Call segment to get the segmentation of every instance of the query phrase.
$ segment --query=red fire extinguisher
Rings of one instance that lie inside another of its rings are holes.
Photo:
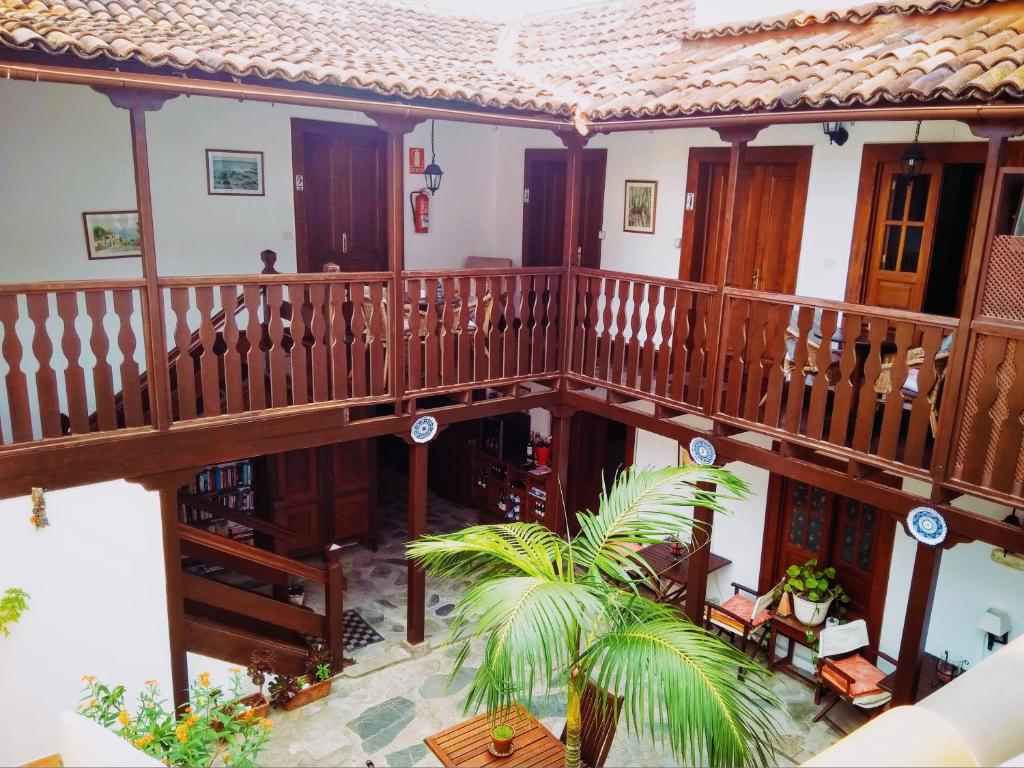
[[[414,230],[417,233],[429,233],[429,198],[427,189],[421,189],[410,194],[410,202],[413,216]]]

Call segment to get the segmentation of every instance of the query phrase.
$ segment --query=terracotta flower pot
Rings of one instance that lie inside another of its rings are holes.
[[[512,748],[515,734],[514,728],[511,725],[503,724],[495,727],[491,733],[492,745],[494,752],[503,755],[509,753]]]

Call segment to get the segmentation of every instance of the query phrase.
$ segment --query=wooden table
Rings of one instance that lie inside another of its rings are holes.
[[[658,601],[676,603],[685,596],[688,576],[689,550],[684,550],[682,557],[673,560],[671,543],[659,543],[641,549],[638,554],[649,563],[658,576],[660,583],[651,585]],[[710,553],[708,572],[710,574],[730,564],[732,560]]]
[[[481,715],[423,739],[425,743],[443,765],[449,768],[487,766],[499,767],[528,766],[539,768],[561,768],[565,761],[565,746],[548,729],[520,705],[516,705],[512,718],[493,720],[489,714]],[[508,722],[515,728],[514,752],[506,757],[495,757],[488,749],[491,742],[490,734],[495,723]]]
[[[816,687],[816,679],[801,672],[793,665],[793,657],[796,644],[810,648],[818,639],[824,624],[813,627],[804,624],[796,619],[795,615],[781,616],[773,609],[770,613],[770,634],[768,648],[768,669],[772,670],[781,663],[780,671],[785,672],[799,681],[812,687]],[[780,661],[775,656],[777,639],[780,634],[789,640],[787,653]],[[808,638],[808,631],[813,635],[813,639]]]

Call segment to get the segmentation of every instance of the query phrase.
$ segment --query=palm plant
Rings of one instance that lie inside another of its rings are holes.
[[[543,526],[521,523],[473,526],[452,534],[422,537],[408,545],[408,555],[432,575],[474,581],[454,610],[448,643],[456,648],[453,678],[460,671],[476,641],[483,641],[483,659],[467,691],[466,710],[498,712],[518,701],[531,708],[535,693],[565,688],[567,696],[566,767],[575,768],[580,764],[582,695],[589,680],[624,697],[623,719],[631,732],[666,739],[676,758],[691,764],[704,760],[712,765],[767,764],[771,759],[776,731],[767,709],[778,702],[766,686],[766,673],[729,645],[679,615],[675,609],[641,596],[638,586],[655,574],[628,544],[647,545],[694,531],[691,507],[701,506],[725,513],[725,501],[741,498],[749,491],[743,481],[723,469],[690,464],[680,467],[625,470],[601,496],[598,513],[578,512],[580,534],[568,541]],[[717,492],[697,487],[701,481],[717,484]],[[748,667],[743,681],[738,680],[737,667]]]

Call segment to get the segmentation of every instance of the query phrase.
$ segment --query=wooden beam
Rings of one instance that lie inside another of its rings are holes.
[[[685,601],[685,612],[692,622],[698,625],[702,623],[707,590],[711,548],[711,538],[714,515],[713,510],[703,507],[694,507],[694,520],[697,525],[694,527],[687,571],[687,583]],[[712,493],[716,492],[716,484],[707,482],[699,482],[698,489]]]
[[[892,704],[896,706],[914,704],[916,697],[920,674],[921,656],[925,649],[932,607],[943,549],[918,542],[914,562],[903,632],[895,675]]]
[[[563,249],[561,257],[561,265],[565,271],[561,287],[562,295],[559,309],[561,327],[560,370],[564,372],[570,368],[572,342],[575,325],[575,284],[572,274],[572,267],[579,265],[579,228],[582,202],[581,196],[583,153],[588,137],[573,133],[557,133],[566,149],[566,165],[565,198],[563,220]],[[565,388],[565,380],[561,379],[560,388]]]
[[[551,465],[556,484],[554,504],[548,504],[549,516],[554,512],[553,518],[548,521],[548,526],[561,535],[569,537],[569,519],[576,511],[569,506],[574,503],[569,490],[568,480],[569,460],[571,444],[571,428],[572,412],[564,409],[549,409],[552,415],[551,420],[552,452]]]
[[[344,595],[346,584],[341,560],[342,548],[336,544],[331,544],[325,550],[324,557],[326,565],[325,604],[325,616],[324,620],[326,628],[325,637],[330,650],[333,670],[336,675],[343,669],[345,644],[344,639]]]
[[[171,669],[172,697],[176,712],[188,702],[188,679],[186,633],[179,530],[180,526],[177,488],[170,487],[159,490],[160,499],[168,626],[168,637]]]
[[[413,541],[426,534],[428,469],[428,444],[412,443],[410,447],[409,468],[408,517],[408,540]],[[425,606],[426,600],[425,573],[419,565],[409,560],[408,567],[407,610],[407,641],[411,644],[423,643],[425,630]]]

